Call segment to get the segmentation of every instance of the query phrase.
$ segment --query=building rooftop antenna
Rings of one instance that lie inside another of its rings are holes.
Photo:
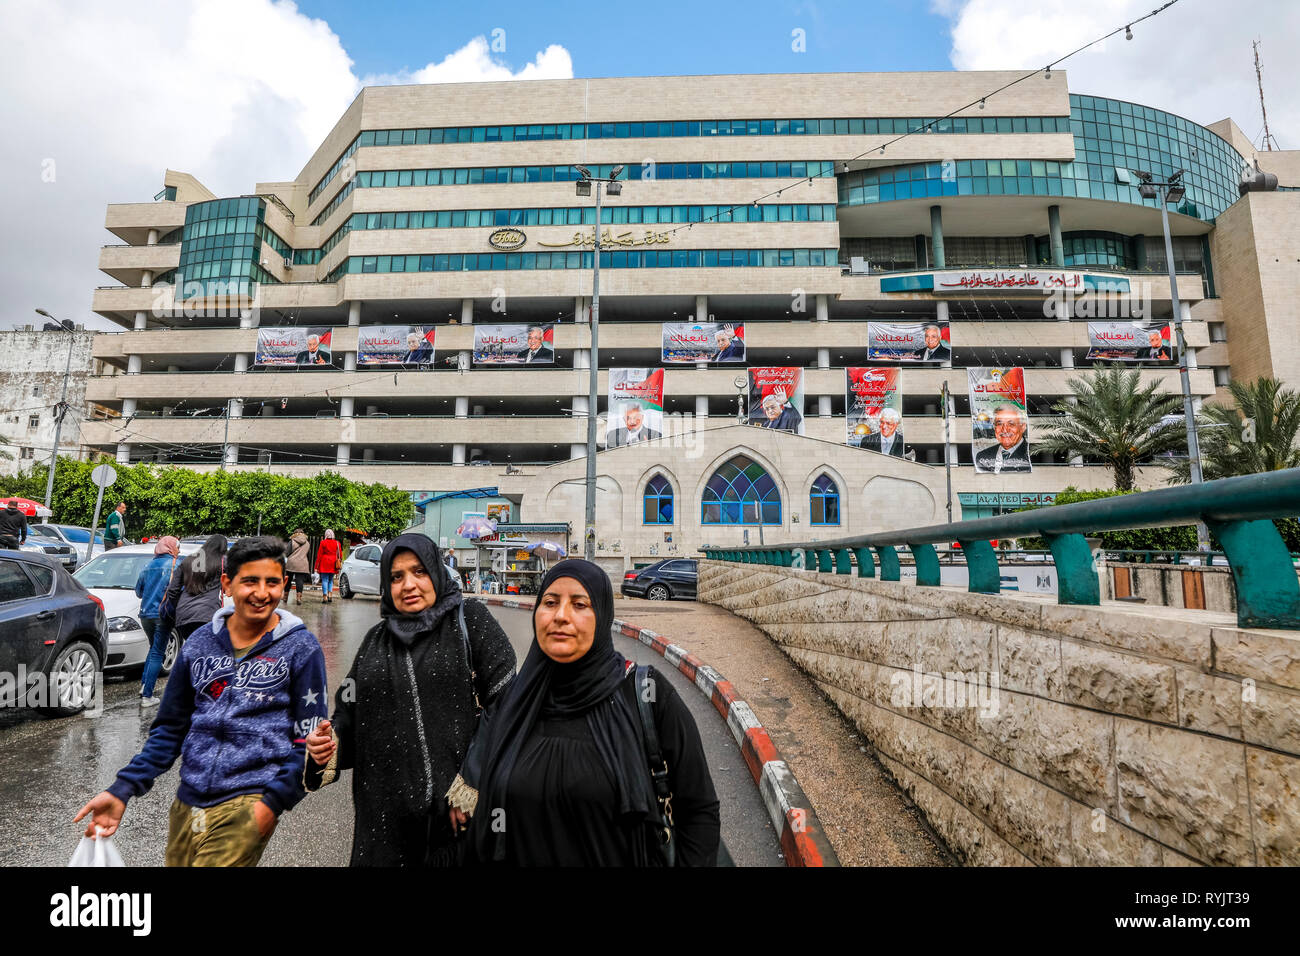
[[[1260,42],[1257,40],[1252,42],[1254,53],[1255,68],[1261,104],[1264,128],[1263,133],[1263,147],[1267,150],[1271,151],[1278,147],[1276,141],[1269,130],[1263,90],[1261,66],[1258,48]]]

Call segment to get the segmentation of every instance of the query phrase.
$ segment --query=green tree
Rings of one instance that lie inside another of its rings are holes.
[[[1035,440],[1036,450],[1099,459],[1112,471],[1116,490],[1126,491],[1134,489],[1136,467],[1141,462],[1166,452],[1185,447],[1184,430],[1177,425],[1162,425],[1161,418],[1176,412],[1181,404],[1181,397],[1162,390],[1156,381],[1140,387],[1140,371],[1115,364],[1110,366],[1095,365],[1090,375],[1068,381],[1077,403],[1062,401],[1053,405],[1053,411],[1067,416],[1063,423],[1049,427],[1045,435]]]
[[[1296,446],[1297,434],[1300,430],[1300,394],[1290,389],[1284,389],[1277,379],[1263,377],[1248,383],[1233,382],[1228,386],[1236,407],[1207,402],[1197,420],[1203,477],[1206,480],[1271,471],[1300,466],[1300,450]],[[1173,483],[1190,482],[1190,461],[1181,458],[1170,465]],[[1253,430],[1247,426],[1247,420],[1253,421]]]

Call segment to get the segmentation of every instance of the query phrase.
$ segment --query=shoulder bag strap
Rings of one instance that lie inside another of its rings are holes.
[[[667,764],[663,756],[655,723],[652,705],[643,690],[649,686],[649,665],[638,665],[635,669],[634,695],[642,727],[647,763],[659,808],[662,831],[659,841],[659,849],[668,867],[675,866],[675,845],[672,838],[672,796],[669,784]]]
[[[477,676],[474,665],[473,652],[464,613],[464,601],[462,600],[457,608],[458,625],[462,636],[471,678],[471,687],[474,695],[476,714],[481,714],[483,707],[477,690]]]

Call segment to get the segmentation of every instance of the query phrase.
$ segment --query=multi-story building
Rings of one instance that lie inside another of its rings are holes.
[[[1050,422],[1089,351],[1089,323],[1104,319],[1168,326],[1175,312],[1158,204],[1140,195],[1138,169],[1163,177],[1181,168],[1187,194],[1168,214],[1191,390],[1199,404],[1236,375],[1300,378],[1295,334],[1300,206],[1298,154],[1256,153],[1231,119],[1207,127],[1149,106],[1070,92],[1065,72],[1052,71],[991,95],[1016,75],[992,72],[630,78],[365,88],[293,182],[260,183],[247,196],[215,197],[191,175],[168,171],[156,201],[109,206],[105,225],[124,245],[104,247],[100,267],[121,285],[95,290],[93,309],[129,331],[97,337],[94,355],[129,374],[90,382],[88,398],[122,411],[123,421],[85,424],[82,440],[125,461],[148,460],[305,474],[327,468],[425,493],[495,486],[523,520],[583,523],[594,232],[601,231],[597,409],[604,435],[609,368],[660,368],[663,323],[744,325],[745,363],[667,364],[663,376],[663,437],[599,452],[597,538],[609,565],[740,539],[742,523],[772,539],[840,535],[944,519],[946,447],[953,465],[954,518],[998,512],[1067,487],[1107,487],[1111,475],[1095,463],[1033,453],[1033,471],[974,468],[966,369],[1022,367],[1031,442]],[[850,446],[846,367],[897,367],[907,459]],[[803,424],[799,436],[737,424],[737,407],[748,399],[745,365],[800,368],[804,395],[782,395]],[[549,365],[476,364],[475,329],[485,325],[552,326]],[[869,325],[946,325],[950,337],[927,363],[890,363],[869,358]],[[433,332],[423,365],[367,364],[379,325]],[[594,197],[576,195],[577,164],[620,183],[596,222]],[[1256,161],[1285,188],[1238,197],[1243,172]],[[1177,361],[1140,362],[1142,379],[1179,392]],[[946,421],[939,394],[947,381],[955,402]],[[291,368],[258,360],[262,343]],[[1143,485],[1162,483],[1163,470],[1143,469]]]
[[[60,330],[52,323],[44,323],[49,327],[42,331],[33,326],[0,332],[0,434],[5,440],[0,449],[11,457],[0,459],[0,474],[12,474],[49,461],[55,440],[58,412],[66,373],[68,409],[59,432],[59,454],[77,459],[82,456],[80,431],[84,418],[93,416],[84,399],[87,381],[92,371],[91,354],[95,333],[78,327],[72,332]],[[116,371],[110,367],[98,369],[100,373]]]

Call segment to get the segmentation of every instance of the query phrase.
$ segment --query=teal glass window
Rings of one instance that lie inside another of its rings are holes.
[[[701,495],[701,523],[706,524],[763,525],[781,525],[781,500],[779,490],[775,482],[765,469],[746,455],[737,455],[720,466],[709,479]]]
[[[822,526],[831,525],[837,526],[841,523],[839,506],[840,500],[837,485],[827,474],[823,473],[815,481],[810,492],[810,524]]]

